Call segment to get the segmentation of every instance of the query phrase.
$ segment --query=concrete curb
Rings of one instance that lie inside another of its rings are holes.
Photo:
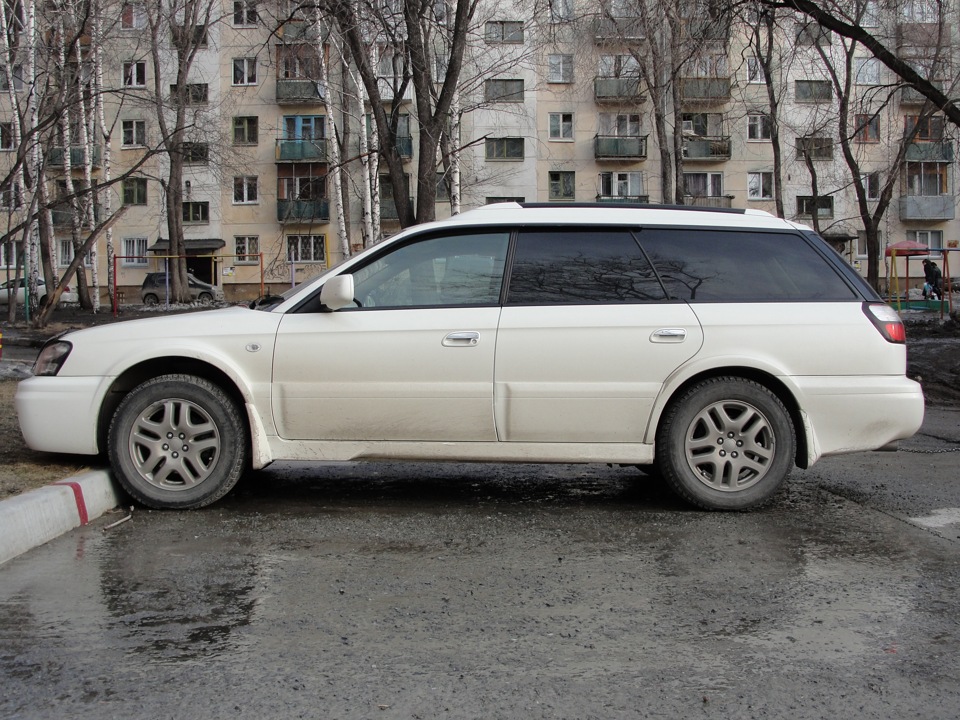
[[[97,470],[84,473],[0,502],[0,564],[99,517],[107,511],[120,505],[125,496],[105,470]]]

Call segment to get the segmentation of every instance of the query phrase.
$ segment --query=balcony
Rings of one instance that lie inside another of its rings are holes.
[[[596,77],[594,82],[595,96],[596,102],[640,102],[644,100],[644,96],[639,77]]]
[[[323,138],[306,140],[277,140],[276,149],[276,162],[286,162],[306,161],[313,162],[327,162],[327,140]]]
[[[907,144],[905,156],[905,161],[920,162],[953,162],[954,156],[952,142],[911,142]]]
[[[620,136],[606,136],[596,135],[595,140],[595,158],[599,160],[624,160],[645,159],[647,155],[647,136],[626,137]]]
[[[941,23],[933,22],[902,22],[897,25],[896,34],[897,47],[902,48],[908,47],[921,48],[935,48],[943,46],[952,36],[952,26],[948,23],[942,24],[942,36],[941,32]]]
[[[680,87],[681,99],[687,102],[706,103],[724,102],[730,99],[731,93],[731,81],[729,77],[696,77],[694,78],[682,78]]]
[[[278,104],[317,104],[323,101],[324,94],[324,87],[321,82],[315,80],[299,78],[295,79],[288,79],[278,78],[276,82],[276,100]]]
[[[308,223],[318,221],[329,221],[330,217],[329,206],[329,200],[325,198],[314,200],[277,200],[277,218],[280,223]]]
[[[731,208],[734,197],[729,195],[721,196],[697,196],[683,195],[683,204],[695,207],[718,208]]]
[[[411,159],[413,156],[413,140],[412,136],[398,136],[396,138],[396,148],[401,159]]]
[[[604,195],[596,195],[596,202],[600,203],[617,204],[649,204],[649,195],[620,195],[616,196]]]
[[[71,167],[83,167],[86,163],[86,148],[83,146],[75,145],[70,147],[70,161]],[[50,148],[48,155],[48,161],[51,166],[56,167],[65,167],[65,157],[64,146]],[[101,150],[100,146],[93,146],[91,165],[93,167],[99,167],[101,163]]]
[[[294,20],[288,22],[281,26],[280,36],[285,43],[301,43],[316,40],[319,36],[319,31],[318,24],[314,22],[302,20]]]
[[[644,38],[642,19],[638,17],[601,17],[596,20],[594,26],[594,33],[596,44],[610,43],[621,44],[625,42]]]
[[[723,161],[731,159],[731,147],[730,136],[698,136],[694,138],[684,140],[683,151],[683,159],[694,161]]]
[[[903,86],[900,90],[900,101],[902,105],[924,105],[928,99],[912,86]],[[930,81],[938,89],[943,91],[945,83],[941,80]]]
[[[399,213],[395,203],[392,198],[381,198],[380,213],[381,220],[399,220]],[[414,203],[414,198],[410,198],[409,201],[412,206]]]
[[[921,196],[901,196],[899,200],[900,220],[905,221],[920,221],[935,222],[951,220],[955,219],[955,211],[956,201],[954,195],[943,195]]]
[[[52,208],[51,212],[53,225],[57,228],[68,228],[72,226],[74,215],[73,209],[67,204],[63,204]],[[87,220],[84,224],[84,228],[89,229],[95,224],[100,222],[101,218],[101,205],[94,205],[93,210],[93,222]]]

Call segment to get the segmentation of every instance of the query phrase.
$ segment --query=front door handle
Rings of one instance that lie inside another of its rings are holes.
[[[479,332],[473,331],[458,331],[447,334],[444,338],[442,344],[446,347],[467,347],[476,346],[479,342],[480,336]]]

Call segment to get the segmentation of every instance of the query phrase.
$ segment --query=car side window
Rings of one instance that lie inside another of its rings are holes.
[[[666,296],[652,268],[629,229],[599,227],[580,230],[553,229],[549,230],[526,230],[519,233],[510,276],[507,305],[579,304],[615,304],[663,301]]]
[[[798,233],[712,230],[708,228],[682,229],[644,228],[639,236],[640,243],[653,263],[671,298],[695,302],[849,301],[857,296],[829,262]]]
[[[406,244],[353,271],[356,299],[362,308],[400,308],[430,306],[498,305],[510,233],[504,231],[436,236]]]

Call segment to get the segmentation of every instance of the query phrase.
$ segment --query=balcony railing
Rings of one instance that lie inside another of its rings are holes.
[[[947,23],[900,22],[897,27],[896,32],[897,45],[901,48],[905,47],[934,48],[942,47],[944,42],[952,37],[952,25]]]
[[[731,81],[729,77],[695,77],[695,78],[681,78],[681,98],[686,101],[705,102],[716,102],[729,100],[731,93]]]
[[[915,162],[952,162],[954,158],[953,146],[951,141],[945,142],[911,142],[907,144],[905,156],[905,160]]]
[[[899,200],[900,219],[910,221],[945,221],[954,219],[956,210],[956,198],[952,195],[918,196],[901,196]]]
[[[900,89],[900,98],[901,104],[912,105],[923,105],[928,99],[912,86],[905,86]],[[930,81],[936,88],[942,91],[944,87],[944,82],[940,80]]]
[[[276,151],[276,158],[277,162],[296,161],[327,162],[327,140],[323,138],[305,140],[277,140]]]
[[[642,39],[644,35],[642,19],[638,17],[601,17],[596,20],[594,28],[595,39],[598,44],[610,42],[617,43],[637,39]]]
[[[700,136],[695,138],[685,140],[683,146],[683,155],[686,160],[720,161],[731,159],[731,147],[730,136]]]
[[[631,204],[635,203],[644,204],[649,204],[649,195],[618,195],[614,196],[608,195],[596,195],[596,202],[600,203],[619,204]]]
[[[276,82],[276,99],[279,104],[287,104],[306,103],[313,104],[322,101],[324,94],[324,87],[321,82],[315,80],[299,78],[291,79],[278,78]]]
[[[688,206],[714,208],[731,208],[734,197],[729,195],[719,196],[699,196],[683,195],[683,204]]]
[[[280,223],[297,223],[310,222],[319,220],[328,221],[330,217],[329,206],[329,200],[325,198],[314,200],[277,200],[277,218]]]
[[[285,43],[309,41],[319,38],[319,29],[317,23],[311,21],[299,20],[294,20],[281,25],[281,37]]]
[[[390,220],[399,220],[399,212],[392,198],[382,198],[381,200],[380,213],[381,219]],[[414,202],[414,198],[409,198],[410,203],[412,206]]]
[[[631,137],[596,135],[595,140],[595,159],[643,159],[647,157],[647,135]]]
[[[83,167],[86,163],[86,148],[83,146],[70,146],[70,163],[72,167]],[[48,155],[48,161],[51,166],[57,167],[61,167],[65,166],[65,157],[64,146],[50,148]],[[91,167],[99,167],[101,163],[101,150],[100,146],[93,146],[92,150]]]
[[[68,205],[54,207],[51,211],[53,226],[60,228],[71,226],[74,218],[74,210]],[[83,227],[90,228],[101,220],[101,205],[94,205],[92,223],[88,217]]]
[[[644,96],[639,77],[596,77],[594,82],[595,100],[599,102],[613,102],[628,101],[637,102],[643,100]]]

